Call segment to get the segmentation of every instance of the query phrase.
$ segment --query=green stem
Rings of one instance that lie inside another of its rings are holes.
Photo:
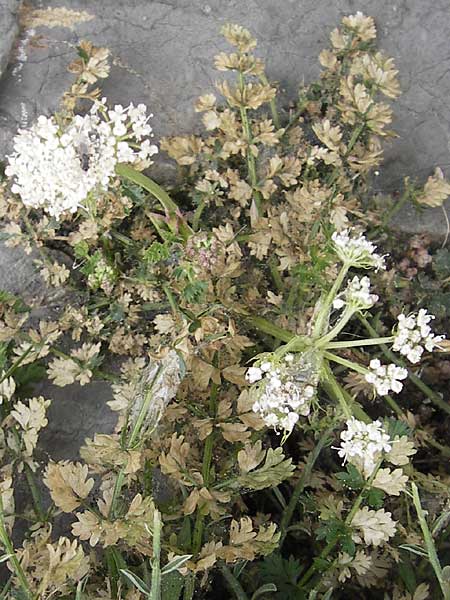
[[[339,356],[331,353],[325,350],[324,354],[325,358],[334,362],[342,365],[357,372],[365,375],[369,372],[366,368],[352,361],[350,361]]]
[[[9,559],[18,579],[26,598],[30,599],[33,597],[26,576],[16,555],[5,524],[4,517],[4,511],[2,494],[0,492],[0,540],[5,548],[6,552],[10,557]]]
[[[386,211],[383,217],[381,222],[380,229],[385,228],[393,217],[404,205],[410,197],[410,189],[408,185],[406,189],[398,201],[392,205],[390,209]]]
[[[45,514],[42,508],[41,498],[39,490],[35,482],[34,478],[34,474],[29,465],[25,463],[24,466],[25,474],[27,481],[31,494],[35,513],[40,522],[44,522],[46,519]]]
[[[334,349],[343,348],[358,347],[376,345],[384,343],[391,343],[394,339],[393,335],[388,337],[381,337],[373,339],[373,338],[359,340],[349,341],[345,341],[331,342],[326,345],[326,349]]]
[[[225,580],[229,587],[232,591],[237,599],[238,600],[249,600],[244,590],[238,580],[234,576],[230,570],[226,565],[221,565],[220,569]]]
[[[13,581],[13,575],[11,575],[4,586],[0,593],[0,600],[5,600],[8,598],[8,594],[11,588]]]
[[[321,436],[316,445],[310,453],[307,460],[301,475],[293,491],[287,507],[284,511],[280,524],[280,528],[281,536],[279,544],[280,549],[283,544],[291,521],[295,510],[298,504],[300,497],[309,481],[313,467],[319,456],[322,450],[329,442],[329,437],[333,429],[327,429]]]
[[[153,386],[157,379],[163,366],[159,366],[154,376],[152,381],[149,385],[146,391],[142,405],[132,431],[127,445],[127,449],[132,448],[135,446],[138,437],[146,416],[148,412],[149,406],[152,400]]]
[[[240,106],[240,112],[243,132],[247,142],[247,159],[249,183],[253,190],[253,195],[258,214],[261,214],[261,194],[256,190],[257,186],[257,179],[255,158],[251,149],[252,141],[252,134],[250,124],[248,118],[246,106]],[[243,99],[245,86],[244,78],[242,73],[239,73],[239,87],[241,94],[241,99]]]
[[[111,501],[109,513],[108,517],[113,519],[115,517],[116,505],[122,489],[125,477],[125,467],[122,467],[119,472],[116,479],[114,487],[113,494]]]
[[[152,540],[153,548],[152,573],[151,588],[150,596],[149,600],[161,600],[161,570],[160,565],[161,543],[161,530],[162,526],[160,513],[155,507],[154,511],[153,526],[153,542]]]
[[[280,122],[278,112],[277,110],[275,98],[270,99],[270,107],[272,116],[272,120],[274,125],[276,129],[280,129]],[[261,82],[265,85],[269,85],[269,82],[264,72],[259,76]]]
[[[346,418],[346,419],[350,419],[353,415],[352,411],[345,398],[338,383],[333,374],[328,363],[324,363],[323,368],[326,382],[328,383],[332,391],[335,398],[337,399]]]
[[[278,262],[275,256],[272,256],[269,260],[268,262],[271,275],[274,283],[278,292],[279,292],[283,291],[284,285],[283,287],[283,282],[279,271],[277,267],[277,262]]]
[[[344,263],[336,279],[323,304],[320,308],[319,313],[317,316],[313,331],[313,337],[318,338],[322,335],[327,323],[331,306],[333,301],[345,278],[350,266]]]
[[[203,484],[207,489],[211,483],[211,468],[214,444],[215,434],[214,429],[208,436],[205,442],[202,465],[202,472]],[[201,548],[202,544],[205,517],[197,507],[197,512],[192,541],[192,555],[197,555]],[[217,408],[217,402],[219,386],[212,382],[209,403],[209,416],[215,419]],[[194,596],[196,575],[192,572],[186,579],[184,594],[184,600],[192,600]]]
[[[370,488],[375,478],[381,464],[382,460],[380,460],[375,467],[374,470],[369,478],[365,483],[345,520],[345,525],[350,526],[353,519],[363,500],[365,491]],[[300,589],[304,587],[313,576],[317,569],[316,563],[314,563],[308,570],[297,585]],[[338,539],[332,542],[329,542],[320,555],[320,559],[325,560],[330,553],[338,543]]]
[[[174,315],[178,315],[176,314],[179,313],[179,308],[173,295],[172,292],[167,284],[163,284],[162,288],[169,302],[171,308]]]
[[[362,132],[365,126],[364,122],[359,125],[359,126],[355,128],[350,139],[346,152],[345,157],[348,157],[353,148]]]
[[[296,337],[294,333],[288,331],[278,326],[273,323],[262,317],[253,316],[245,317],[245,321],[260,331],[269,335],[277,339],[285,342],[289,342],[292,338]]]
[[[448,414],[450,414],[450,404],[448,404],[437,394],[430,388],[417,376],[410,370],[408,369],[409,378],[411,382],[427,396],[435,405]],[[388,348],[384,344],[380,344],[380,347],[386,357],[400,367],[407,368],[404,362],[399,360],[395,354]],[[371,336],[378,337],[378,332],[370,324],[365,317],[360,314],[357,315],[359,319]]]
[[[324,363],[325,373],[325,378],[322,382],[322,385],[330,397],[336,400],[341,406],[347,416],[349,409],[351,413],[350,416],[354,415],[357,419],[367,423],[371,422],[372,420],[357,402],[353,400],[346,390],[341,387],[334,376],[331,369],[328,364]]]
[[[205,199],[203,196],[195,211],[192,223],[192,227],[194,231],[198,231],[200,219],[204,209],[205,209],[206,205]]]
[[[421,505],[418,489],[415,483],[411,483],[411,486],[413,501],[418,517],[428,555],[429,560],[432,566],[441,589],[443,598],[446,600],[450,600],[450,588],[449,583],[445,581],[440,563],[432,535],[427,523],[424,512]]]
[[[400,406],[398,404],[391,396],[387,395],[385,396],[383,396],[383,397],[385,401],[392,410],[401,418],[406,420],[406,417]]]
[[[0,383],[1,383],[11,376],[20,365],[30,353],[34,350],[34,346],[30,344],[30,346],[11,366],[0,378]]]
[[[110,546],[105,549],[105,557],[107,566],[109,583],[111,589],[110,592],[112,598],[118,598],[118,584],[117,584],[119,577],[115,560],[114,561],[113,547]]]
[[[355,313],[355,310],[349,305],[344,311],[344,312],[339,320],[330,331],[316,342],[316,347],[320,348],[327,345],[332,340],[339,334],[351,318]]]

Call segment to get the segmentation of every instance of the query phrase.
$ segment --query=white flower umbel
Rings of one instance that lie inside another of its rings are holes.
[[[84,116],[76,115],[67,125],[60,125],[54,117],[40,116],[35,124],[29,129],[22,129],[14,139],[14,151],[8,158],[5,174],[13,179],[12,191],[19,195],[26,206],[43,209],[50,215],[59,219],[64,212],[74,212],[83,204],[90,193],[96,190],[106,190],[114,174],[116,165],[121,162],[151,164],[150,157],[158,151],[156,146],[151,144],[148,139],[141,142],[145,136],[151,136],[152,130],[148,122],[145,105],[123,107],[117,104],[113,110],[107,110],[106,99],[94,104],[89,114]]]
[[[345,229],[344,231],[333,233],[332,238],[335,250],[337,254],[343,263],[353,267],[366,269],[373,268],[377,270],[385,268],[384,257],[376,253],[376,246],[366,239],[364,235],[353,234],[352,229]]]
[[[425,349],[431,352],[444,338],[444,336],[438,336],[432,333],[429,323],[435,318],[434,315],[427,313],[427,309],[420,309],[418,313],[407,316],[403,314],[399,315],[397,331],[394,338],[394,342],[392,348],[405,356],[411,363],[415,363],[419,362]]]
[[[340,457],[344,459],[343,464],[347,462],[353,465],[368,478],[371,476],[377,463],[383,455],[391,450],[392,446],[392,442],[383,427],[381,421],[377,420],[371,423],[367,424],[353,417],[346,422],[347,429],[341,433],[341,444],[338,453]]]
[[[356,276],[351,280],[349,281],[345,290],[337,296],[333,303],[334,309],[339,309],[345,306],[352,306],[355,311],[360,310],[366,310],[372,307],[378,300],[378,296],[370,293],[370,278],[366,276],[360,278]]]
[[[402,390],[403,386],[401,380],[407,379],[408,373],[407,369],[398,366],[394,364],[384,365],[377,359],[372,359],[369,364],[369,372],[365,376],[366,381],[374,386],[377,393],[382,396],[387,395],[391,391],[398,393]]]
[[[309,416],[311,401],[315,394],[318,381],[318,371],[313,358],[309,355],[299,355],[288,354],[280,361],[274,362],[268,361],[262,362],[259,366],[249,367],[245,378],[252,384],[256,384],[251,391],[254,398],[253,410],[263,418],[267,426],[288,433],[292,430],[300,416]]]

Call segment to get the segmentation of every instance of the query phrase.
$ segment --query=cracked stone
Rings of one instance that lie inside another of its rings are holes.
[[[218,76],[213,67],[213,55],[228,47],[219,34],[222,24],[233,21],[249,28],[259,40],[258,54],[266,59],[268,78],[279,83],[283,101],[295,99],[299,84],[315,79],[319,72],[318,54],[328,43],[329,34],[343,16],[360,10],[375,17],[378,28],[380,48],[393,57],[399,70],[402,95],[394,105],[394,129],[400,136],[386,145],[384,162],[374,183],[374,193],[385,194],[401,191],[403,176],[410,176],[422,184],[438,165],[450,177],[449,147],[450,143],[450,81],[449,52],[450,25],[447,0],[434,0],[432,7],[422,0],[359,0],[356,8],[354,0],[302,2],[295,0],[248,0],[242,3],[235,0],[134,0],[126,2],[108,0],[33,0],[36,8],[64,7],[91,14],[94,18],[76,23],[71,27],[36,27],[35,32],[21,31],[19,49],[0,81],[0,153],[6,154],[11,148],[11,140],[18,127],[28,125],[40,114],[48,115],[57,109],[61,96],[73,79],[65,68],[75,55],[75,47],[81,39],[88,39],[97,45],[110,47],[115,61],[110,77],[102,86],[111,103],[145,102],[155,115],[152,123],[157,137],[201,130],[200,119],[193,109],[193,104],[198,95],[212,89]],[[427,210],[419,214],[407,207],[395,220],[397,229],[410,233],[426,232],[436,240],[441,240],[446,236],[447,224],[440,209]],[[13,259],[10,253],[0,250],[0,285],[9,280],[15,290],[37,285],[29,274],[26,259]],[[2,26],[19,2],[0,0],[0,39],[5,44]],[[173,177],[172,167],[159,156],[157,179]],[[73,407],[91,395],[90,386],[73,395]],[[102,411],[94,407],[92,417],[102,423]],[[65,425],[55,411],[56,427]],[[94,399],[103,397],[96,389],[92,392]],[[19,260],[13,274],[10,265]],[[38,36],[39,43],[32,43],[34,35]],[[13,22],[7,31],[15,31]],[[53,438],[60,445],[62,438]]]
[[[17,19],[17,13],[19,6],[20,0],[0,0],[0,76],[2,75],[9,61],[11,51],[19,30]]]

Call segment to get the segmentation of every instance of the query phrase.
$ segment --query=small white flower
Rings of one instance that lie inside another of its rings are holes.
[[[376,246],[367,240],[364,235],[352,235],[352,230],[345,229],[340,232],[333,233],[332,238],[335,250],[341,261],[351,266],[358,268],[374,268],[377,270],[385,268],[384,257],[375,252]]]
[[[407,357],[411,363],[418,363],[425,349],[430,352],[444,339],[444,336],[438,336],[433,334],[429,323],[436,317],[428,313],[426,309],[420,309],[417,315],[412,315],[406,316],[402,313],[398,318],[398,325],[392,349]]]
[[[370,278],[366,276],[360,278],[356,276],[351,280],[349,281],[345,290],[334,299],[333,306],[335,309],[339,309],[347,305],[352,306],[354,310],[366,310],[372,307],[378,300],[378,296],[370,293]]]
[[[391,390],[396,393],[399,393],[403,387],[401,380],[407,379],[408,373],[407,369],[398,366],[394,364],[384,365],[377,359],[370,360],[369,366],[370,372],[365,375],[366,381],[374,386],[377,393],[382,396],[387,395]]]
[[[347,430],[341,433],[341,445],[338,451],[339,456],[344,459],[344,464],[348,462],[360,470],[366,478],[370,477],[377,463],[384,453],[390,451],[392,442],[383,427],[381,421],[378,420],[368,424],[353,417],[346,422]]]
[[[253,411],[260,414],[267,426],[287,432],[291,431],[301,416],[309,416],[311,401],[315,394],[318,381],[318,369],[309,355],[296,355],[290,354],[288,360],[273,363],[267,360],[261,363],[259,367],[252,367],[247,370],[246,379],[251,383],[259,382],[251,392],[254,396]]]
[[[7,176],[12,178],[12,192],[20,195],[24,205],[36,208],[42,208],[50,215],[59,219],[64,212],[75,212],[92,192],[106,189],[114,175],[117,162],[134,163],[140,161],[150,165],[149,157],[157,152],[157,147],[145,139],[139,149],[135,150],[135,140],[140,141],[144,135],[151,135],[151,128],[148,124],[145,106],[124,108],[120,104],[108,111],[106,107],[106,99],[94,103],[89,113],[84,116],[76,115],[66,126],[60,127],[55,118],[40,116],[30,129],[20,129],[14,140],[14,152],[8,157],[8,164],[5,171]]]
[[[247,371],[245,378],[251,384],[255,383],[257,381],[261,380],[261,379],[263,375],[262,369],[257,367],[250,367]]]

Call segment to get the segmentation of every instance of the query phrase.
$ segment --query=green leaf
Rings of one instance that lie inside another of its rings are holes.
[[[363,488],[365,483],[363,478],[359,471],[354,466],[347,462],[346,468],[348,472],[340,472],[336,474],[337,479],[338,479],[342,482],[344,486],[353,490],[359,490]]]
[[[278,553],[274,553],[265,558],[259,565],[259,573],[263,583],[275,585],[277,588],[277,592],[269,598],[279,600],[302,600],[306,597],[297,587],[297,583],[303,570],[299,560],[292,557],[288,559],[284,558]]]
[[[439,279],[445,279],[450,276],[450,251],[446,248],[442,248],[437,251],[433,257],[432,268],[435,272]]]
[[[0,563],[1,563],[5,562],[11,558],[12,554],[5,554],[1,556],[0,557]]]
[[[177,216],[179,220],[179,226],[180,232],[186,240],[193,232],[182,216],[177,205],[170,197],[164,189],[160,187],[157,183],[143,174],[137,171],[132,166],[121,163],[116,166],[116,173],[120,176],[125,178],[140,186],[152,194],[158,200],[169,216]]]
[[[260,490],[269,487],[274,487],[278,485],[283,481],[293,475],[295,467],[292,463],[292,458],[286,459],[281,446],[275,449],[269,448],[266,455],[264,464],[260,467],[248,473],[241,474],[237,479],[238,486],[255,490]]]
[[[409,437],[412,432],[411,428],[405,422],[395,419],[391,418],[387,418],[385,421],[385,428],[390,438],[393,439],[397,436],[401,437],[405,435]]]
[[[89,60],[89,56],[87,53],[81,46],[77,46],[77,52],[80,57],[85,61],[87,61]]]
[[[150,594],[150,590],[142,579],[135,574],[130,571],[126,569],[120,569],[120,573],[126,577],[140,592],[149,596]]]
[[[46,370],[44,366],[38,363],[26,364],[28,365],[20,366],[14,373],[14,378],[16,382],[18,388],[24,388],[36,383],[45,379],[46,375]],[[21,393],[27,392],[25,390],[21,389]]]
[[[188,303],[198,303],[202,301],[205,293],[208,287],[207,282],[203,281],[197,281],[188,283],[182,292],[182,295]]]
[[[177,556],[164,566],[161,571],[162,576],[166,575],[178,569],[192,557],[192,553],[187,555]]]
[[[315,569],[319,572],[323,572],[327,570],[330,566],[330,561],[327,560],[323,558],[318,557],[314,558],[313,562]]]
[[[255,591],[256,592],[252,595],[251,600],[255,600],[259,597],[266,593],[270,592],[274,592],[278,591],[276,585],[272,583],[268,583],[263,585]]]
[[[398,547],[400,548],[418,556],[423,557],[428,559],[429,558],[428,553],[424,548],[418,545],[414,544],[403,544]]]
[[[370,488],[364,495],[364,497],[369,506],[376,509],[382,508],[384,504],[385,493],[381,489],[375,488]]]
[[[400,576],[408,591],[412,594],[415,592],[417,585],[415,570],[412,564],[409,560],[404,560],[398,564],[398,571]]]
[[[85,258],[89,256],[89,247],[88,243],[84,240],[81,241],[74,245],[74,252],[76,257],[79,258]]]
[[[162,579],[161,586],[161,596],[163,600],[179,600],[181,593],[183,589],[185,580],[183,576],[177,571],[173,571]]]
[[[179,548],[183,550],[187,550],[190,548],[191,542],[192,533],[191,528],[191,519],[186,516],[183,521],[181,529],[177,537],[177,544]]]
[[[325,539],[328,544],[335,544],[339,543],[342,549],[350,555],[353,556],[355,552],[355,545],[352,539],[352,529],[344,521],[337,519],[330,519],[320,526],[317,531],[317,539],[321,540]]]

